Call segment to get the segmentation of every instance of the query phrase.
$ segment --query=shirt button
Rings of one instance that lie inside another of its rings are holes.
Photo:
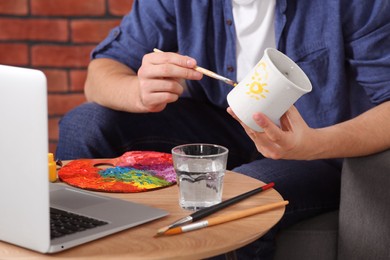
[[[234,71],[234,67],[232,66],[228,66],[227,69],[229,72],[233,72]]]
[[[231,19],[227,19],[226,22],[227,25],[230,26],[231,26],[233,22],[232,21]]]

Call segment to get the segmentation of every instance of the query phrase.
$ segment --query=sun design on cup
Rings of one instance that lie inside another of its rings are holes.
[[[260,100],[260,98],[266,98],[266,94],[270,91],[265,88],[268,84],[267,85],[268,75],[267,66],[265,62],[260,62],[256,67],[252,76],[252,81],[249,83],[245,85],[249,87],[249,91],[245,93],[247,94],[251,97],[257,99],[255,100]]]

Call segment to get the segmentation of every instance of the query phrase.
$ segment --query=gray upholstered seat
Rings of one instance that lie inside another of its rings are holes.
[[[381,153],[363,157],[351,158],[345,160],[342,173],[341,193],[340,210],[323,214],[296,224],[278,234],[275,260],[329,260],[333,259],[346,260],[390,260],[390,149]]]

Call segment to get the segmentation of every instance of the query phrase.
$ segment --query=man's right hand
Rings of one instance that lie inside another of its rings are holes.
[[[175,102],[183,92],[184,88],[184,79],[193,80],[200,80],[204,74],[194,70],[196,64],[196,60],[187,56],[183,56],[176,53],[151,53],[145,55],[142,61],[142,64],[138,72],[140,102],[148,112],[158,112],[163,110],[168,103]]]
[[[96,59],[91,62],[88,68],[88,74],[85,86],[85,93],[88,101],[96,102],[112,109],[129,112],[141,113],[162,111],[168,103],[175,102],[184,91],[184,80],[200,80],[204,75],[194,70],[196,63],[195,59],[175,53],[154,53],[146,54],[143,59],[137,75],[134,71],[125,65],[114,60],[105,58]]]

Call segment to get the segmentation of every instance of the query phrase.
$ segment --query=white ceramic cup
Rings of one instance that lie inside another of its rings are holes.
[[[239,119],[253,130],[262,132],[264,130],[257,125],[253,119],[253,115],[257,112],[262,112],[267,116],[276,124],[280,126],[280,117],[303,95],[311,91],[312,87],[310,80],[299,66],[283,53],[273,48],[267,48],[262,58],[257,64],[245,77],[239,84],[231,90],[227,97],[228,104]]]

